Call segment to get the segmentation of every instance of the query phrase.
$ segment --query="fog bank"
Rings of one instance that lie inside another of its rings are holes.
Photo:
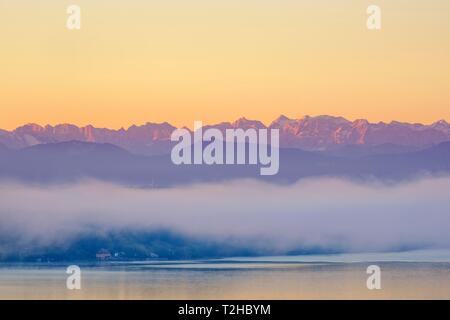
[[[268,248],[281,253],[302,246],[318,246],[348,251],[388,250],[411,247],[429,247],[450,248],[450,178],[434,178],[390,186],[375,183],[365,184],[336,179],[316,179],[304,180],[292,186],[281,186],[246,180],[236,181],[224,184],[204,184],[168,189],[137,189],[91,181],[70,185],[46,187],[4,182],[0,184],[0,230],[2,237],[13,236],[28,246],[32,243],[54,243],[67,241],[83,232],[99,230],[156,230],[165,229],[185,235],[208,239],[237,239],[256,247]]]

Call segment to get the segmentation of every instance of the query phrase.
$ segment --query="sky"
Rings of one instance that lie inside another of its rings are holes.
[[[294,118],[324,114],[342,116],[351,119],[366,118],[372,121],[401,121],[430,123],[440,119],[450,120],[450,4],[447,0],[339,0],[163,0],[69,0],[0,0],[0,128],[9,130],[26,123],[52,124],[69,123],[114,128],[127,127],[133,124],[167,121],[177,126],[192,126],[194,120],[212,123],[231,121],[243,116],[269,123],[281,114]],[[382,12],[382,30],[376,31],[366,29],[367,7],[371,4],[380,5]],[[70,3],[81,6],[81,30],[66,29],[67,7]]]

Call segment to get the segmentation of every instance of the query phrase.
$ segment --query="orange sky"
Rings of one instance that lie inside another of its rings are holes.
[[[142,123],[167,121],[179,126],[192,126],[194,119],[209,123],[234,120],[242,116],[269,122],[282,113],[294,118],[321,114],[340,115],[350,119],[365,118],[374,121],[398,120],[429,123],[442,118],[450,120],[450,2],[446,0],[403,0],[389,1],[321,0],[311,1],[289,0],[173,0],[157,1],[129,0],[91,1],[85,0],[59,1],[3,0],[0,5],[0,128],[11,129],[25,123],[54,124],[66,122],[116,128]],[[382,31],[366,30],[366,9],[369,4],[379,4],[383,11]],[[66,30],[66,6],[75,3],[82,8],[82,28],[78,31]]]

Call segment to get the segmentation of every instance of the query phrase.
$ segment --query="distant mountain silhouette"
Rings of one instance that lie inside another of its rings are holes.
[[[378,146],[393,146],[389,152],[397,150],[412,151],[431,146],[450,140],[450,125],[443,119],[430,125],[402,123],[395,121],[388,123],[371,123],[363,119],[351,121],[341,117],[323,116],[312,117],[306,116],[300,119],[290,119],[285,116],[280,116],[267,127],[280,130],[280,145],[284,148],[297,148],[310,151],[329,151],[334,153],[339,149],[349,146],[355,146],[368,147],[360,150],[364,153]],[[24,148],[39,144],[64,142],[76,140],[86,142],[114,144],[132,153],[147,155],[160,155],[169,153],[173,144],[170,140],[170,135],[176,128],[165,121],[164,123],[149,123],[139,126],[134,125],[126,129],[115,130],[102,128],[96,128],[92,126],[79,127],[69,124],[42,127],[36,124],[28,124],[11,131],[0,130],[0,143],[9,148],[16,149]],[[223,131],[227,129],[240,128],[244,129],[253,128],[267,128],[262,122],[241,118],[233,122],[225,122],[214,125],[205,126],[205,128],[213,127]],[[379,151],[385,147],[380,147]]]
[[[277,175],[269,177],[260,177],[258,166],[243,165],[227,166],[177,166],[172,163],[170,155],[150,156],[135,155],[119,147],[109,144],[102,144],[74,141],[69,142],[37,145],[19,150],[0,149],[0,179],[15,179],[36,183],[59,183],[72,182],[84,179],[93,179],[141,187],[164,187],[197,182],[217,182],[240,178],[250,178],[279,183],[291,183],[306,177],[329,176],[356,178],[372,177],[396,181],[413,178],[419,175],[433,175],[450,174],[450,141],[419,151],[388,154],[353,155],[352,157],[343,157],[291,148],[280,149],[280,170]]]
[[[2,144],[0,144],[0,153],[9,151],[9,149],[5,146]]]

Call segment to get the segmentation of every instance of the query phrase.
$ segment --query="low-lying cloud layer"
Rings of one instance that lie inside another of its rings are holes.
[[[50,243],[64,241],[94,227],[104,230],[150,230],[168,229],[181,234],[209,239],[237,239],[251,242],[253,246],[267,247],[280,253],[302,246],[317,246],[347,250],[388,250],[401,248],[426,246],[450,248],[450,178],[436,178],[389,186],[375,183],[363,184],[334,179],[318,179],[304,180],[292,186],[282,186],[244,180],[217,185],[205,184],[169,189],[135,189],[92,181],[71,185],[46,187],[4,182],[0,184],[0,231],[3,236],[13,235],[25,243]]]

